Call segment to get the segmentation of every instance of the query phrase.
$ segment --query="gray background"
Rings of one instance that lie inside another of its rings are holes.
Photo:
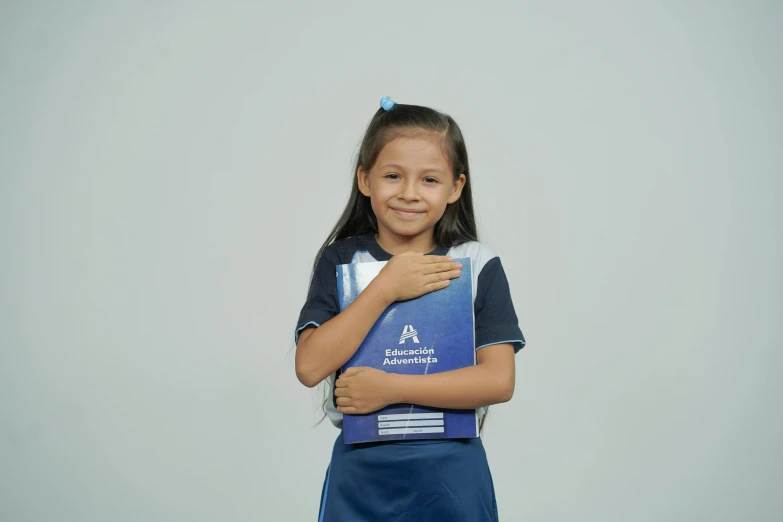
[[[781,183],[783,10],[779,2],[396,2],[374,3],[76,2],[2,2],[0,6],[0,347],[0,521],[118,521],[313,520],[336,429],[317,422],[317,395],[296,382],[293,370],[293,327],[304,299],[312,257],[336,220],[348,195],[352,155],[381,95],[445,110],[461,123],[469,147],[481,233],[503,259],[528,345],[517,357],[518,382],[513,402],[492,408],[484,435],[503,521],[768,521],[783,519],[783,419],[780,413],[782,312]]]

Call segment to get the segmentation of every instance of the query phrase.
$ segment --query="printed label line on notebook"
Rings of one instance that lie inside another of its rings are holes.
[[[405,428],[383,429],[379,429],[379,435],[389,435],[412,434],[439,433],[445,433],[444,427],[419,427],[417,428]]]
[[[420,413],[398,414],[394,414],[378,415],[378,421],[389,421],[412,420],[441,419],[445,418],[443,412],[436,412],[434,413]]]
[[[445,421],[436,419],[430,420],[401,421],[385,422],[379,422],[378,427],[382,428],[415,427],[430,426],[443,426]]]

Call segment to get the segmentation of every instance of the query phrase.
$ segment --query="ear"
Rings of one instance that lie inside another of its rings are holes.
[[[359,166],[357,169],[357,180],[359,191],[364,195],[368,197],[370,196],[369,173],[365,171],[363,167]]]
[[[451,204],[455,202],[460,198],[462,190],[464,187],[467,180],[465,175],[463,172],[455,181],[452,187],[452,190],[447,201],[448,204]]]

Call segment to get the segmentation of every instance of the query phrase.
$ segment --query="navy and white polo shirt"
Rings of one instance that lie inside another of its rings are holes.
[[[499,257],[484,244],[472,241],[448,249],[439,245],[430,255],[447,256],[454,258],[470,258],[474,301],[475,333],[476,350],[493,344],[512,343],[516,354],[526,343],[519,326],[511,297],[508,282]],[[300,313],[295,334],[297,342],[300,332],[309,326],[320,326],[340,312],[337,292],[336,267],[340,264],[387,261],[393,256],[381,248],[372,234],[335,241],[325,249],[315,268],[307,299]],[[336,373],[327,379],[332,399],[326,403],[326,414],[337,428],[342,426],[342,413],[337,410],[333,393]],[[486,409],[480,408],[478,414],[483,415]]]

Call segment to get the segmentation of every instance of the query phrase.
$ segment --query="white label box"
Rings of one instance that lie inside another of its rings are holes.
[[[444,427],[417,427],[415,428],[406,428],[384,429],[379,429],[379,435],[390,435],[413,434],[445,433]]]
[[[441,412],[434,413],[422,413],[400,414],[396,414],[378,415],[378,421],[390,421],[413,420],[440,419],[444,419],[444,414]]]
[[[445,422],[441,419],[434,419],[430,420],[425,420],[403,421],[383,422],[379,422],[377,426],[380,428],[414,427],[431,426],[443,426]]]

